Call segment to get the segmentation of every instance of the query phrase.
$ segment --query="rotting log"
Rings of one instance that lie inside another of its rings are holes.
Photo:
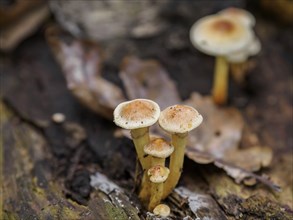
[[[128,196],[122,193],[118,193],[114,200],[112,194],[106,194],[98,191],[93,193],[88,206],[81,205],[65,197],[64,190],[64,185],[61,179],[56,180],[52,171],[52,165],[55,161],[42,134],[30,125],[20,120],[1,103],[1,127],[3,131],[3,155],[4,159],[3,174],[3,205],[3,219],[99,219],[103,220],[114,219],[127,219],[131,216],[135,219],[139,219],[138,212],[134,212],[135,208],[130,202]],[[115,203],[118,199],[122,204],[126,204],[128,208],[127,211]]]

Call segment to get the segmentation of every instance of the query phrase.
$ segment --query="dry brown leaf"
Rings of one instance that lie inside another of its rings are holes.
[[[196,93],[192,93],[190,99],[186,100],[185,104],[192,106],[198,110],[203,116],[204,120],[200,127],[190,132],[189,135],[188,145],[193,147],[200,151],[205,152],[211,154],[215,158],[223,158],[228,150],[236,149],[238,146],[242,136],[242,132],[244,124],[243,118],[238,110],[232,107],[228,108],[223,107],[219,107],[215,105],[210,97],[204,97]]]
[[[257,171],[263,167],[267,167],[271,164],[272,158],[272,151],[271,149],[267,147],[254,146],[246,149],[236,149],[229,151],[228,150],[226,154],[223,158],[225,161],[240,167],[249,171]]]
[[[215,165],[225,170],[227,174],[235,179],[237,183],[239,183],[246,179],[247,185],[251,185],[255,182],[254,178],[268,185],[272,188],[277,190],[280,189],[266,178],[253,174],[252,172],[257,171],[263,167],[269,166],[272,160],[272,151],[269,147],[251,146],[247,146],[243,149],[239,148],[242,138],[246,139],[245,143],[253,142],[257,143],[256,136],[248,132],[243,133],[244,128],[244,121],[240,113],[237,109],[230,107],[219,107],[214,105],[210,97],[203,97],[197,93],[193,93],[190,99],[184,103],[194,107],[203,115],[204,121],[201,126],[193,131],[189,135],[188,146],[186,150],[186,155],[195,162],[204,164],[214,162]],[[250,137],[243,137],[243,134],[248,135]]]
[[[109,119],[113,119],[113,109],[120,103],[126,100],[120,88],[101,77],[101,68],[103,61],[101,49],[94,43],[74,39],[70,36],[63,33],[58,29],[54,27],[49,27],[46,33],[47,40],[61,66],[67,82],[67,86],[78,99],[86,106],[97,113]]]
[[[162,67],[160,63],[155,60],[141,60],[136,57],[130,56],[123,59],[120,72],[120,77],[122,80],[126,90],[129,99],[142,98],[147,98],[153,100],[159,104],[162,109],[167,107],[181,102],[179,95],[174,82],[170,78],[166,70]]]

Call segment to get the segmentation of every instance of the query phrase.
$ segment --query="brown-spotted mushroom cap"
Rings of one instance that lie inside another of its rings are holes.
[[[145,153],[154,157],[161,158],[166,158],[170,156],[173,152],[174,150],[174,146],[170,145],[172,144],[168,142],[162,138],[155,138],[151,140],[150,143],[144,146],[144,151]]]
[[[229,62],[234,63],[245,62],[248,58],[249,56],[253,56],[258,54],[260,52],[261,48],[261,44],[258,38],[255,36],[252,41],[247,47],[240,51],[238,51],[227,56],[228,63]]]
[[[177,133],[184,133],[188,132],[192,130],[200,125],[203,119],[201,115],[199,114],[197,110],[190,106],[182,105],[176,105],[168,107],[166,109],[162,111],[159,120],[159,126],[167,132],[172,134]]]
[[[192,27],[190,31],[190,38],[193,45],[199,50],[209,55],[216,56],[227,56],[227,55],[240,50],[247,46],[253,37],[253,31],[240,22],[220,15],[211,15],[202,18],[195,23]]]
[[[253,27],[254,26],[256,22],[255,21],[255,17],[249,12],[243,9],[232,7],[231,7],[224,9],[217,13],[223,16],[239,20],[241,22],[245,25],[249,27]]]
[[[164,204],[160,204],[156,206],[153,211],[154,214],[162,217],[168,217],[170,214],[170,210],[169,206],[168,206]]]
[[[115,108],[114,113],[114,122],[116,125],[126,129],[134,129],[146,127],[150,126],[156,123],[159,117],[160,113],[160,108],[156,102],[146,99],[136,99],[134,100],[121,103]]]
[[[149,169],[147,173],[150,178],[150,181],[154,183],[163,183],[167,179],[170,172],[168,168],[160,165],[155,165]]]

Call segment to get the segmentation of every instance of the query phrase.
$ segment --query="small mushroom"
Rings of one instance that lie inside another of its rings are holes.
[[[168,217],[170,214],[170,207],[164,204],[160,204],[156,206],[153,211],[154,214],[162,217]]]
[[[156,138],[151,139],[150,143],[144,146],[144,151],[147,155],[151,156],[151,166],[159,165],[164,166],[165,166],[165,159],[170,156],[173,152],[174,151],[174,147],[172,145],[162,138],[160,138],[156,137]],[[150,195],[150,184],[141,184],[143,185],[141,189],[139,194],[139,198],[144,202],[144,200],[146,204],[148,199]],[[145,182],[145,175],[142,182]]]
[[[162,138],[155,138],[151,140],[150,143],[144,146],[144,153],[151,156],[151,166],[159,165],[164,166],[165,166],[165,159],[170,156],[173,152],[174,151],[174,147],[172,145]]]
[[[211,15],[200,19],[193,25],[190,31],[190,38],[193,45],[199,50],[204,53],[209,55],[216,56],[216,62],[213,88],[212,91],[213,99],[216,104],[225,104],[227,101],[228,79],[228,64],[226,58],[228,55],[236,52],[241,50],[246,47],[250,43],[253,38],[253,34],[252,30],[242,23],[234,19],[219,15]]]
[[[125,129],[129,129],[131,133],[131,136],[133,140],[139,160],[142,166],[143,170],[146,170],[150,168],[150,163],[148,162],[148,158],[144,158],[144,151],[143,147],[150,142],[149,127],[157,122],[160,114],[160,108],[156,102],[146,99],[135,99],[135,100],[123,102],[116,107],[114,111],[114,122],[116,125]]]
[[[164,185],[163,183],[166,181],[170,172],[168,168],[160,165],[157,165],[150,168],[147,173],[152,183],[151,190],[151,197],[150,202],[148,208],[149,210],[153,210],[161,201],[163,195]]]
[[[243,23],[245,25],[249,27],[253,27],[255,24],[256,23],[255,18],[251,13],[246,10],[234,7],[231,7],[227,8],[218,12],[218,14],[224,16],[222,17],[226,17],[236,19]]]
[[[171,142],[174,147],[174,151],[170,158],[170,164],[169,166],[170,170],[170,174],[168,179],[165,184],[163,198],[166,198],[172,191],[177,184],[179,180],[183,166],[184,156],[188,133],[189,132],[194,129],[200,125],[203,119],[201,115],[199,114],[197,110],[189,106],[183,105],[174,105],[167,108],[161,112],[159,119],[159,123],[160,127],[172,136],[172,142]]]

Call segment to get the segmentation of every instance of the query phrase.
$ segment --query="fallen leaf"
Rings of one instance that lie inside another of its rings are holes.
[[[140,60],[139,58],[132,56],[123,58],[120,70],[120,77],[122,80],[126,90],[129,99],[144,98],[150,99],[158,103],[162,109],[167,107],[181,102],[175,83],[172,80],[166,70],[162,67],[160,63],[155,60]]]
[[[232,107],[220,107],[214,104],[210,97],[204,97],[197,93],[192,93],[190,98],[183,103],[193,107],[197,109],[203,117],[204,121],[200,126],[189,133],[188,146],[198,149],[197,150],[211,154],[215,158],[223,158],[228,150],[234,149],[238,147],[240,141],[242,136],[242,132],[244,124],[243,118],[238,110]]]
[[[101,77],[101,70],[103,59],[101,50],[95,43],[91,42],[78,40],[73,38],[69,35],[54,27],[47,28],[46,34],[47,40],[52,49],[53,52],[62,69],[67,82],[67,86],[78,99],[82,103],[89,108],[99,114],[109,119],[113,119],[113,109],[120,103],[126,100],[121,89],[115,85]]]
[[[268,167],[272,160],[272,150],[267,147],[262,147],[257,145],[253,146],[244,146],[244,148],[239,148],[240,144],[251,143],[258,143],[258,138],[250,132],[243,132],[245,126],[244,121],[240,113],[237,109],[230,107],[219,107],[214,105],[210,97],[204,97],[196,93],[192,93],[191,98],[184,103],[194,107],[203,115],[204,121],[200,127],[194,130],[189,133],[188,146],[186,149],[186,156],[198,163],[206,164],[207,163],[214,163],[216,166],[225,170],[229,176],[233,177],[237,183],[244,181],[247,185],[251,185],[255,182],[253,179],[260,181],[274,189],[279,191],[279,187],[274,184],[266,178],[257,175],[251,172],[259,171],[263,167]],[[244,136],[242,134],[249,135],[249,137]],[[245,142],[241,140],[245,138]]]

